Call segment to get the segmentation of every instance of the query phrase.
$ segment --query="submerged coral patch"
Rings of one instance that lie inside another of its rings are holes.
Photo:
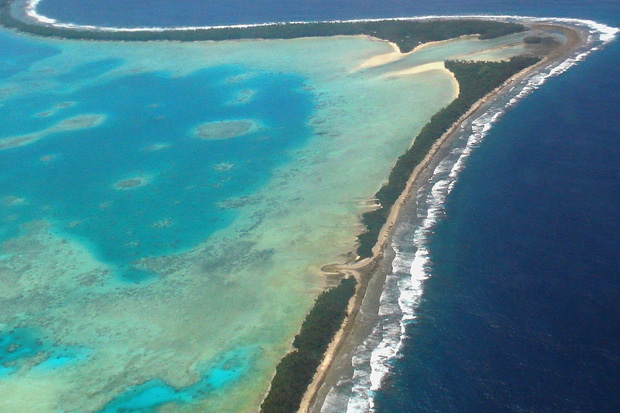
[[[256,121],[249,119],[245,119],[243,120],[236,120],[212,122],[205,123],[201,125],[196,129],[195,136],[200,139],[211,140],[228,139],[249,134],[259,129],[259,125]]]
[[[28,135],[12,137],[6,138],[0,141],[0,151],[17,147],[23,146],[38,140],[42,137],[41,134],[31,134],[33,135]]]
[[[0,150],[5,150],[26,145],[37,141],[44,138],[53,133],[64,132],[86,129],[98,126],[105,120],[105,115],[95,114],[86,114],[84,115],[79,115],[65,119],[52,126],[35,133],[5,138],[0,140]]]
[[[164,220],[157,221],[150,224],[152,226],[151,227],[159,229],[167,228],[174,224],[174,221],[171,219],[162,219]]]
[[[169,148],[171,146],[170,144],[165,142],[160,142],[162,143],[156,143],[148,146],[144,148],[144,151],[153,152],[159,151],[162,150]]]
[[[101,124],[105,118],[103,115],[81,115],[73,117],[63,120],[57,126],[53,127],[50,131],[70,131],[89,128],[97,126]]]
[[[24,198],[16,196],[5,196],[2,200],[2,204],[3,204],[8,207],[18,206],[25,205],[29,202]]]
[[[141,176],[136,176],[124,179],[119,181],[114,184],[114,188],[118,190],[128,190],[138,188],[147,185],[150,181],[149,177]]]
[[[57,156],[54,154],[49,154],[41,157],[40,160],[42,162],[50,162],[54,160]]]
[[[234,168],[235,164],[233,163],[223,162],[225,163],[221,163],[214,166],[214,170],[222,172],[228,171]]]
[[[237,96],[233,101],[229,102],[229,104],[234,105],[246,104],[250,102],[252,100],[256,93],[256,91],[251,89],[244,89],[239,92]]]

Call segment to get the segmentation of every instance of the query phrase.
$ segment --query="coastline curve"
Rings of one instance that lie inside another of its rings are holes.
[[[404,221],[399,208],[386,225],[388,234],[384,234],[377,245],[384,243],[383,251],[373,250],[375,259],[384,254],[394,258],[383,264],[386,268],[380,296],[376,298],[378,308],[374,327],[364,340],[353,345],[352,354],[339,355],[350,363],[352,369],[344,373],[347,378],[329,378],[325,381],[329,385],[317,384],[307,411],[329,411],[332,406],[345,407],[347,412],[374,411],[374,395],[390,373],[392,361],[399,356],[407,334],[407,326],[416,319],[416,311],[424,290],[424,280],[432,276],[430,251],[428,250],[429,238],[435,226],[443,218],[446,199],[458,181],[460,173],[465,167],[469,157],[504,113],[544,84],[548,79],[562,74],[616,38],[618,29],[587,20],[556,18],[525,18],[532,23],[561,25],[569,29],[581,29],[582,42],[559,56],[544,60],[509,79],[500,87],[483,98],[440,139],[444,146],[433,160],[431,151],[427,157],[427,169],[413,174],[407,189],[398,201],[399,206],[409,203],[408,209],[413,209],[414,222]],[[407,230],[400,232],[414,233],[414,252],[409,246],[403,250],[396,239],[398,235],[391,227],[397,228],[407,225]],[[348,397],[338,393],[337,386],[348,380],[354,384]]]
[[[502,110],[485,112],[494,103],[499,102],[501,98],[510,98],[504,105],[503,111],[516,104],[551,77],[561,74],[615,38],[619,30],[587,20],[567,19],[543,19],[512,16],[428,16],[422,17],[395,19],[370,19],[326,22],[333,23],[384,21],[418,21],[422,20],[476,18],[498,21],[549,24],[562,24],[581,27],[588,38],[583,45],[569,56],[556,57],[554,61],[546,60],[508,80],[501,87],[479,101],[444,134],[409,179],[406,190],[401,194],[379,236],[379,241],[373,246],[373,255],[369,259],[331,269],[350,274],[357,274],[356,278],[362,278],[357,271],[373,268],[368,274],[368,278],[383,257],[386,248],[395,249],[397,257],[392,264],[393,275],[408,270],[411,278],[410,284],[399,286],[401,294],[398,301],[402,316],[399,326],[399,341],[396,347],[387,341],[370,359],[372,371],[369,376],[368,408],[372,410],[372,391],[377,390],[388,373],[384,368],[398,353],[401,348],[407,322],[415,318],[415,306],[422,293],[421,283],[431,275],[428,271],[428,254],[425,248],[426,236],[440,217],[442,204],[458,180],[458,176],[465,164],[469,155],[484,137],[491,127],[503,114]],[[439,179],[434,183],[427,201],[429,207],[420,227],[420,237],[413,257],[400,254],[395,245],[387,243],[392,239],[400,214],[400,206],[417,194],[423,175],[429,173],[431,179]],[[181,32],[227,28],[263,27],[290,24],[311,24],[315,22],[271,23],[256,25],[215,26],[184,28],[140,28],[136,29],[70,25],[36,14],[36,5],[39,0],[25,3],[31,5],[32,15],[37,18],[41,26],[79,31],[135,33],[135,32],[156,33]],[[355,299],[356,303],[351,305],[343,327],[330,346],[313,384],[306,394],[305,410],[316,401],[316,394],[324,380],[320,376],[328,373],[332,362],[338,355],[339,343],[347,337],[347,331],[360,308],[366,287],[360,286]],[[467,145],[451,168],[439,163],[438,154],[450,140],[455,139],[462,125],[468,125],[472,132],[467,140]],[[450,180],[440,179],[440,174],[447,173]],[[433,172],[428,170],[435,165]],[[351,409],[356,410],[355,406],[351,404]],[[506,88],[510,94],[505,94]]]

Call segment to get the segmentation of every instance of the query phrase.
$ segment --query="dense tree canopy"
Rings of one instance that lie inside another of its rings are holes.
[[[365,232],[358,236],[358,257],[365,258],[372,256],[372,248],[376,244],[380,230],[385,223],[392,207],[405,188],[408,180],[414,169],[425,157],[435,142],[478,100],[499,86],[513,75],[538,61],[538,58],[528,57],[513,57],[510,61],[502,62],[482,62],[450,61],[446,62],[446,68],[455,74],[460,86],[460,94],[452,103],[435,114],[423,128],[408,151],[399,157],[389,176],[388,181],[375,195],[380,207],[375,210],[363,214],[362,221],[366,228]]]
[[[210,28],[190,30],[138,31],[104,31],[67,28],[61,28],[31,23],[16,19],[9,13],[9,0],[0,0],[0,22],[5,26],[14,28],[37,35],[70,39],[139,41],[162,40],[188,41],[211,40],[266,39],[288,39],[304,37],[326,37],[338,35],[369,35],[396,43],[403,53],[409,51],[422,43],[448,39],[466,35],[478,34],[482,40],[492,38],[526,30],[524,25],[486,20],[464,19],[453,19],[428,21],[389,20],[365,22],[337,22],[293,23],[272,24],[260,26],[221,28]]]
[[[270,390],[261,407],[261,411],[265,413],[292,413],[298,410],[304,394],[323,358],[324,354],[347,314],[346,310],[350,299],[354,295],[356,282],[354,278],[348,278],[342,280],[338,286],[324,291],[317,299],[313,308],[306,318],[293,344],[294,350],[285,356],[277,367],[275,376],[272,381]]]

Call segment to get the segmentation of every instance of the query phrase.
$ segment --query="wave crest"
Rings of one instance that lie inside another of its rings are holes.
[[[587,45],[563,61],[549,65],[527,76],[503,95],[482,114],[464,125],[455,140],[455,146],[433,171],[431,178],[416,192],[415,222],[403,224],[396,231],[391,245],[395,253],[392,263],[392,272],[387,276],[381,297],[377,324],[373,331],[357,349],[352,359],[354,373],[347,408],[347,413],[374,411],[374,396],[390,373],[392,365],[399,356],[407,336],[407,325],[415,321],[417,309],[423,294],[424,281],[432,276],[432,264],[429,243],[437,223],[444,217],[446,200],[454,187],[470,156],[505,112],[539,87],[549,78],[560,75],[615,38],[620,30],[593,21],[561,18],[555,19],[520,18],[516,16],[499,16],[506,19],[546,22],[565,23],[586,27],[590,34]],[[322,411],[330,411],[330,401],[328,397]]]

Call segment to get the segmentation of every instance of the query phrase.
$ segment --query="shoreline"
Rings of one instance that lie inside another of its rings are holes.
[[[322,21],[286,21],[224,25],[185,26],[175,27],[162,27],[158,26],[150,27],[122,27],[87,25],[59,22],[55,19],[39,14],[36,7],[43,0],[18,0],[20,8],[24,10],[25,16],[33,23],[39,26],[78,30],[104,31],[135,32],[141,31],[149,32],[190,31],[215,29],[248,28],[285,25],[305,25],[321,23],[364,23],[392,21],[394,22],[411,21],[474,19],[513,22],[529,22],[544,21],[589,26],[603,32],[610,27],[592,20],[571,18],[552,18],[531,16],[509,15],[472,14],[450,15],[437,15],[379,18],[347,19],[337,19]],[[10,0],[5,0],[7,4],[11,5]],[[433,42],[419,44],[423,46]]]
[[[514,75],[497,88],[476,102],[432,146],[422,161],[410,175],[405,189],[391,209],[386,223],[381,229],[377,242],[372,249],[372,257],[358,261],[352,264],[328,265],[322,268],[324,275],[345,277],[354,276],[358,282],[353,299],[348,302],[347,310],[348,314],[327,350],[311,384],[305,393],[300,411],[310,411],[320,405],[321,400],[319,393],[326,382],[328,375],[333,374],[335,364],[342,359],[344,346],[350,343],[350,336],[360,328],[361,310],[366,299],[381,288],[388,269],[390,250],[388,243],[401,218],[402,207],[411,200],[415,192],[432,165],[440,160],[442,150],[449,144],[462,124],[470,119],[487,105],[492,103],[511,86],[524,79],[545,65],[554,64],[558,66],[564,62],[566,57],[587,43],[582,37],[588,35],[587,29],[581,27],[582,36],[578,36],[581,40],[580,44],[565,47],[562,53],[551,54],[532,66]],[[195,30],[192,28],[182,28],[168,29],[162,28],[162,32]],[[549,19],[543,19],[541,25],[550,25],[557,30],[557,23],[549,23]],[[128,31],[140,31],[153,32],[153,29],[118,29]],[[397,44],[390,41],[378,38],[389,43],[400,52]],[[221,26],[222,27],[252,27],[253,25]],[[423,43],[414,49],[426,47],[429,43]],[[399,19],[376,19],[376,21],[395,20]],[[576,33],[574,27],[565,29]],[[266,26],[274,24],[266,23],[255,26]],[[473,16],[458,16],[454,18],[475,17]],[[98,31],[103,29],[94,27],[92,31]],[[315,22],[298,22],[302,24],[310,24]],[[423,17],[419,19],[431,19],[434,17]],[[395,73],[396,76],[409,73]],[[430,65],[436,65],[441,62],[435,62]],[[404,52],[401,57],[411,52]],[[438,15],[438,19],[446,18]],[[426,70],[434,70],[429,66]],[[493,16],[489,19],[496,20]],[[274,23],[277,25],[286,23]]]
[[[432,173],[430,166],[437,165],[443,157],[442,152],[457,136],[463,124],[482,114],[486,108],[500,97],[510,92],[518,83],[535,74],[543,68],[549,66],[558,67],[587,45],[589,33],[583,27],[544,23],[530,26],[533,28],[552,27],[563,32],[567,37],[567,44],[546,56],[537,63],[512,76],[498,87],[480,99],[445,132],[432,146],[430,150],[408,179],[406,188],[401,194],[389,213],[386,224],[381,229],[377,242],[373,248],[371,257],[349,264],[327,265],[321,269],[327,275],[341,274],[345,276],[355,276],[359,284],[354,296],[349,305],[349,311],[339,331],[325,353],[324,358],[304,396],[299,412],[319,412],[330,390],[348,370],[351,374],[354,369],[351,363],[352,352],[363,340],[367,335],[362,330],[368,330],[368,326],[360,322],[365,308],[378,309],[379,305],[378,301],[386,278],[391,270],[391,262],[394,252],[388,243],[402,218],[402,209],[405,204],[415,202],[415,195],[425,179],[429,178]]]
[[[399,17],[352,19],[338,19],[319,21],[287,21],[222,25],[163,27],[159,26],[147,27],[122,27],[87,25],[61,22],[38,13],[37,6],[43,0],[0,0],[0,9],[7,8],[8,16],[16,22],[26,26],[37,28],[49,28],[61,31],[101,33],[133,33],[142,32],[155,34],[181,32],[204,31],[213,31],[227,29],[246,29],[297,25],[302,26],[322,24],[344,24],[394,22],[420,22],[466,20],[476,20],[506,23],[529,24],[563,24],[588,28],[591,33],[598,32],[603,42],[611,41],[620,30],[597,22],[593,20],[561,17],[544,17],[513,15],[470,14],[450,15],[434,15]],[[389,43],[403,55],[423,48],[439,42],[454,40],[455,38],[429,41],[420,43],[410,50],[403,52],[395,42],[389,39],[368,35],[370,37]],[[14,5],[24,12],[22,16],[17,17],[13,15],[12,10]],[[252,40],[264,40],[259,37]],[[456,38],[470,35],[464,34]],[[138,41],[133,39],[126,39],[130,41]],[[24,31],[18,27],[17,31]],[[32,33],[41,36],[45,35]],[[0,26],[4,25],[0,21]]]

